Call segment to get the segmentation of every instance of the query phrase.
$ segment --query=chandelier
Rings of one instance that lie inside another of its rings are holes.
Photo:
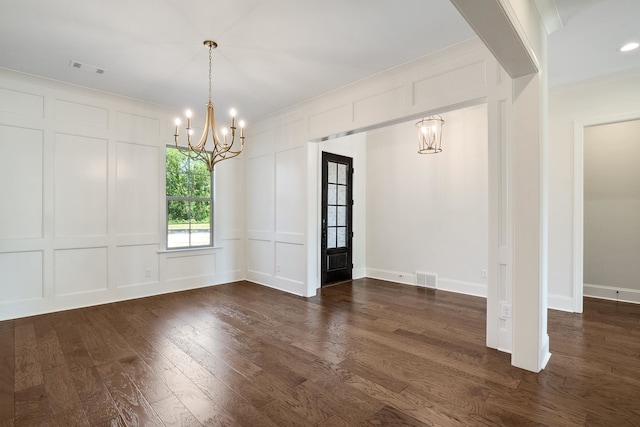
[[[240,141],[240,145],[237,150],[233,150],[236,134],[235,118],[236,114],[236,110],[232,108],[230,112],[231,118],[231,125],[228,129],[222,127],[221,132],[223,137],[222,142],[217,134],[214,113],[214,106],[212,102],[212,52],[217,46],[216,42],[210,40],[206,40],[202,43],[209,48],[209,93],[204,130],[198,144],[192,144],[193,129],[191,125],[192,112],[188,110],[186,111],[187,155],[193,159],[203,161],[207,166],[210,173],[212,173],[215,166],[218,162],[236,157],[241,153],[244,147],[244,130],[245,124],[243,120],[239,120],[240,133],[239,137]],[[174,135],[176,148],[180,149],[178,144],[179,138],[179,128],[181,121],[178,117],[175,122],[176,126]],[[210,130],[212,136],[213,146],[210,150],[206,148],[207,142]],[[229,141],[226,140],[229,135]]]
[[[418,152],[420,154],[433,154],[442,152],[441,144],[442,128],[445,122],[440,115],[426,117],[415,124],[418,129],[418,143],[419,147]]]

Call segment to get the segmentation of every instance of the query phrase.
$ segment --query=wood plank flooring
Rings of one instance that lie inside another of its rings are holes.
[[[510,356],[485,347],[485,299],[367,279],[362,279],[322,289],[320,296],[305,299],[244,282],[14,320],[0,323],[0,426],[198,426],[202,425],[257,426],[457,426],[538,425],[561,426],[640,426],[640,306],[586,298],[582,315],[550,311],[548,324],[553,356],[546,370],[537,375],[510,366]]]

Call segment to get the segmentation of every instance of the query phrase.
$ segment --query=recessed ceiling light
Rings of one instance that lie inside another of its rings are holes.
[[[625,52],[633,50],[639,47],[640,45],[640,44],[636,42],[632,42],[626,44],[619,49],[621,52]]]

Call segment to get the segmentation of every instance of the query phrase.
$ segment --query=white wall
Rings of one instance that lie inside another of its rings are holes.
[[[487,110],[485,104],[443,114],[443,152],[435,155],[418,155],[415,120],[369,132],[367,136],[367,167],[369,172],[367,182],[367,276],[415,284],[415,271],[438,274],[438,288],[482,296],[487,295],[486,280],[481,273],[488,266],[488,151]]]
[[[581,311],[581,301],[577,301],[575,297],[579,293],[575,286],[582,287],[582,199],[582,163],[583,129],[587,126],[640,118],[640,72],[634,70],[578,84],[550,89],[549,98],[549,158],[550,180],[549,203],[549,290],[550,306],[571,311]],[[615,298],[615,293],[598,293],[596,289],[586,289],[584,294],[611,298]],[[577,245],[574,249],[574,241]]]
[[[305,216],[306,212],[305,197],[307,186],[305,175],[307,159],[307,153],[305,144],[291,148],[285,145],[281,151],[264,153],[266,147],[261,139],[251,137],[257,144],[249,148],[254,155],[247,159],[247,278],[255,282],[272,286],[293,293],[300,293],[300,289],[305,286],[307,275],[307,266],[304,261],[306,253],[305,245],[306,227]]]
[[[6,70],[0,70],[0,261],[0,320],[220,283],[243,278],[244,242],[244,167],[239,159],[217,168],[216,215],[216,242],[221,248],[188,252],[162,252],[165,246],[164,150],[167,143],[172,143],[171,121],[176,112],[160,107]]]
[[[640,292],[640,215],[640,120],[636,120],[584,128],[584,283],[619,289],[632,289]]]

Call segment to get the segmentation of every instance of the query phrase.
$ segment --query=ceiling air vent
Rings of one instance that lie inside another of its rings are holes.
[[[105,70],[96,66],[79,62],[81,61],[71,60],[69,66],[72,68],[78,69],[86,72],[100,74],[104,74]]]

